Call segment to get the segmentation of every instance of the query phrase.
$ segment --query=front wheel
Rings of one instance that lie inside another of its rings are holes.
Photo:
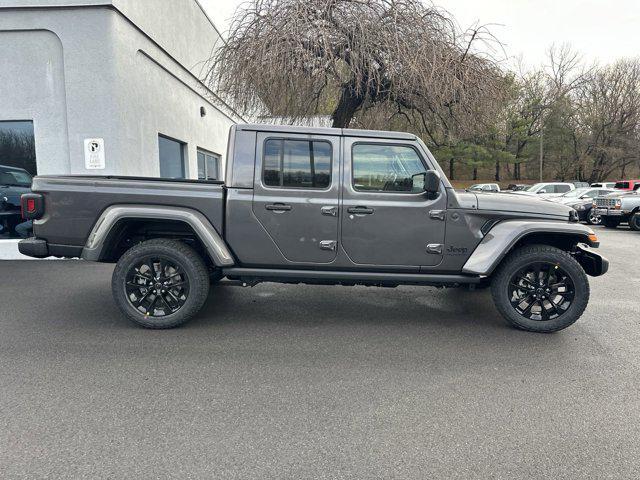
[[[593,209],[588,213],[587,218],[587,223],[590,225],[600,225],[602,222],[602,217],[595,212],[595,209]]]
[[[200,255],[192,248],[180,241],[163,239],[155,239],[140,243],[127,251],[118,261],[113,273],[112,282],[112,290],[115,301],[124,314],[135,323],[146,328],[159,329],[173,328],[184,324],[200,310],[207,298],[209,290],[209,273]]]
[[[588,304],[590,293],[588,280],[584,271],[580,265],[570,254],[557,248],[545,245],[533,245],[518,249],[505,260],[496,272],[492,281],[492,295],[497,309],[510,324],[520,329],[534,332],[549,333],[561,330],[571,325],[579,319]]]
[[[629,221],[629,225],[631,229],[632,230],[636,231],[640,231],[640,212],[635,212],[631,217]]]
[[[621,223],[620,219],[616,218],[605,217],[601,217],[602,224],[607,228],[617,228],[620,224]]]

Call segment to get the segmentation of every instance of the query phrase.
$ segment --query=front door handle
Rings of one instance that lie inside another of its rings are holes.
[[[338,207],[336,206],[323,206],[322,208],[321,206],[321,211],[322,215],[336,217],[338,213]]]
[[[280,203],[276,203],[274,204],[266,205],[265,208],[269,211],[273,211],[277,213],[280,213],[292,210],[292,206]]]
[[[362,206],[358,206],[356,207],[351,207],[347,210],[349,214],[360,215],[370,215],[374,213],[374,209]]]

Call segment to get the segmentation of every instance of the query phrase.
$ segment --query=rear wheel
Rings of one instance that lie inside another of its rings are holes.
[[[635,212],[631,217],[629,221],[629,225],[632,230],[636,231],[640,231],[640,212]]]
[[[201,309],[207,298],[209,287],[209,273],[202,259],[197,252],[184,243],[174,240],[157,239],[141,243],[133,247],[122,256],[115,267],[112,279],[112,290],[115,301],[124,314],[132,321],[146,328],[163,329],[176,327],[185,323]]]
[[[606,217],[601,217],[602,224],[607,228],[617,228],[620,224],[621,223],[620,219],[616,218]]]
[[[561,330],[571,325],[580,318],[588,303],[590,293],[588,281],[585,272],[576,260],[568,253],[551,246],[541,245],[534,245],[519,249],[510,255],[499,268],[492,281],[492,295],[497,309],[509,323],[517,328],[534,332],[548,333]]]

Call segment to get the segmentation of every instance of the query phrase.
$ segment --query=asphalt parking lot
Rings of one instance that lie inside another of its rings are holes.
[[[221,285],[213,289],[206,310],[185,328],[169,331],[143,331],[121,317],[110,296],[110,266],[73,261],[1,262],[0,319],[0,478],[327,478],[598,478],[639,478],[640,468],[640,234],[626,230],[598,231],[612,266],[608,276],[592,280],[592,302],[582,319],[568,330],[548,336],[511,330],[497,315],[488,293],[413,287],[394,289],[264,285],[249,289]]]

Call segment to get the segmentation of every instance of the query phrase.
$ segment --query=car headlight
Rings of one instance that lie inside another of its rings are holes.
[[[578,211],[582,211],[586,210],[586,205],[582,204],[576,204],[571,207]]]

